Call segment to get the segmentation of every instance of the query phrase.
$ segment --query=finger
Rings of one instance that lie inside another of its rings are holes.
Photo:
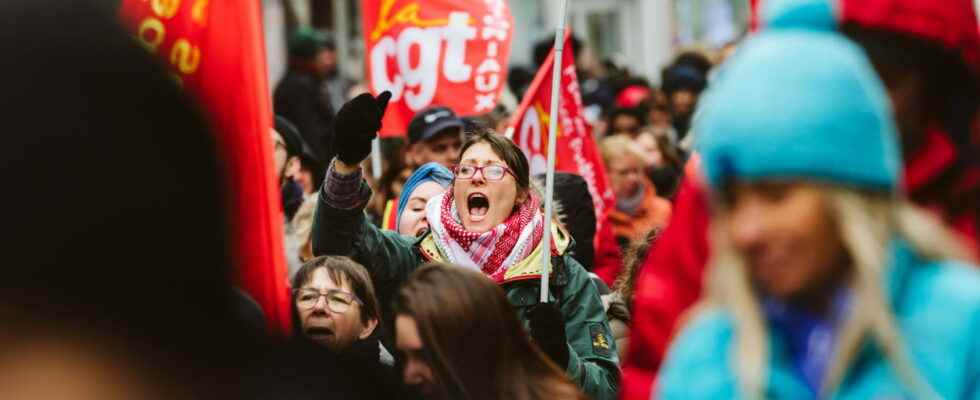
[[[376,105],[379,112],[379,116],[383,116],[385,112],[392,95],[391,91],[385,90],[376,97],[375,101]]]
[[[363,110],[371,108],[374,106],[374,98],[368,93],[362,93],[346,103],[342,106],[341,111],[348,110],[351,112],[360,114]]]

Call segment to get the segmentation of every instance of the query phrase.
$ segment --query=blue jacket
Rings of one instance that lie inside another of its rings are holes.
[[[892,244],[893,262],[885,277],[885,285],[905,347],[911,357],[913,366],[943,399],[980,399],[980,274],[974,266],[952,262],[927,262],[918,257],[903,242],[897,241]],[[735,337],[731,314],[719,309],[709,309],[694,318],[675,340],[659,377],[656,398],[671,399],[722,399],[745,398],[739,392],[738,381],[731,364],[732,343]],[[843,382],[832,398],[846,399],[913,398],[877,346],[867,343],[850,365]],[[768,375],[764,396],[773,399],[805,399],[814,397],[788,355],[785,338],[770,328]]]

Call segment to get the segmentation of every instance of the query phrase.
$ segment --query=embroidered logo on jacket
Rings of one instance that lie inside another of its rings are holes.
[[[607,333],[605,329],[602,325],[597,323],[590,326],[590,335],[592,342],[593,352],[598,355],[605,356],[610,356],[611,346],[610,341],[612,340]]]

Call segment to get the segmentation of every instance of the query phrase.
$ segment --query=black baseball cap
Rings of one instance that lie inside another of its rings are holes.
[[[417,143],[431,138],[444,130],[452,128],[462,129],[464,125],[464,121],[449,108],[442,106],[435,106],[423,110],[417,113],[410,122],[408,128],[408,138],[409,144]]]

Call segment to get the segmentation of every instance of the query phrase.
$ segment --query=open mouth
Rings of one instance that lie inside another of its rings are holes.
[[[311,338],[324,338],[333,335],[333,331],[327,328],[323,327],[310,327],[305,330],[307,336]]]
[[[468,211],[471,221],[476,222],[481,221],[486,216],[489,209],[489,199],[483,193],[472,193],[467,198],[467,205]]]

